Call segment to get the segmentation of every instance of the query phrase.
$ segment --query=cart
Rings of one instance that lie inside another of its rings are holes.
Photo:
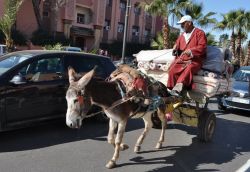
[[[186,125],[189,126],[196,127],[197,129],[197,135],[200,141],[204,142],[208,142],[212,140],[215,131],[216,123],[216,117],[214,113],[208,109],[209,98],[202,94],[190,91],[184,91],[183,96],[184,97],[178,98],[174,101],[167,104],[166,110],[168,113],[172,113],[172,117],[173,122]],[[153,128],[161,129],[161,122],[156,113],[156,111],[152,116]]]

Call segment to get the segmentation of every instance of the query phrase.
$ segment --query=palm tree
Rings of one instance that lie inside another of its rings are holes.
[[[37,23],[38,27],[38,30],[42,30],[43,28],[42,22],[42,18],[40,12],[40,5],[42,0],[32,0],[32,2],[33,8]]]
[[[228,42],[229,44],[229,39],[228,41],[229,35],[227,34],[222,34],[221,36],[220,34],[219,41],[219,46],[221,47],[228,48],[229,47]]]
[[[20,7],[23,2],[23,0],[4,0],[4,12],[3,17],[0,18],[0,29],[3,33],[5,38],[5,42],[7,47],[9,51],[13,48],[13,41],[11,37],[11,30],[13,25],[15,24],[17,12],[19,11]]]
[[[152,40],[151,45],[152,48],[155,49],[159,49],[159,50],[164,48],[163,39],[163,37],[162,32],[158,32],[160,33],[157,33],[156,38]],[[169,37],[169,46],[172,47],[174,46],[175,42],[177,39],[179,35],[179,32],[170,32]]]
[[[140,4],[143,6],[144,10],[150,13],[155,14],[162,17],[163,19],[163,26],[162,30],[163,36],[163,41],[164,49],[170,48],[169,43],[169,23],[168,18],[171,14],[177,17],[181,15],[180,14],[179,11],[182,9],[191,9],[192,7],[192,2],[188,0],[158,0],[148,1],[146,0]]]
[[[247,54],[245,59],[244,60],[243,66],[247,66],[250,65],[250,40],[248,41],[247,50]]]
[[[223,30],[228,29],[232,31],[230,41],[230,45],[233,56],[233,61],[234,59],[235,63],[239,63],[238,62],[236,55],[235,40],[236,35],[235,34],[235,29],[237,25],[236,18],[237,18],[237,14],[236,11],[229,11],[228,13],[224,14],[222,14],[223,19],[219,22],[216,25],[214,29],[216,29]]]
[[[214,35],[210,33],[206,33],[207,41],[207,43],[208,45],[217,46],[218,43],[216,42],[215,37]]]
[[[240,61],[240,65],[243,65],[244,60],[242,55],[241,50],[242,39],[246,38],[246,36],[244,36],[243,32],[246,32],[250,30],[250,21],[249,16],[250,18],[250,12],[246,12],[245,10],[241,9],[236,11],[237,15],[236,21],[237,23],[236,28],[238,32],[237,37],[237,48],[236,55],[239,61]]]
[[[213,16],[217,13],[213,12],[210,12],[204,15],[203,14],[203,4],[201,3],[194,3],[192,7],[193,8],[187,9],[185,10],[185,14],[187,14],[191,16],[194,20],[194,24],[197,25],[201,26],[202,27],[207,27],[215,25],[217,22],[216,18],[211,17]]]
[[[51,20],[51,30],[53,33],[54,38],[55,40],[55,36],[57,29],[58,18],[60,11],[58,11],[62,8],[61,7],[65,6],[68,0],[52,0],[54,1],[50,1],[51,5],[51,16],[53,17],[50,17],[54,20]]]

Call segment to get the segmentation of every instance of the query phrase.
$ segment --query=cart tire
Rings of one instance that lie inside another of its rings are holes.
[[[162,124],[160,119],[159,118],[157,114],[157,111],[153,113],[151,117],[152,122],[153,124],[152,128],[159,129],[160,129],[162,128]]]
[[[204,111],[203,109],[199,115],[198,128],[198,138],[199,138],[201,142],[207,142],[211,141],[214,134],[216,123],[216,117],[214,113],[205,109]]]

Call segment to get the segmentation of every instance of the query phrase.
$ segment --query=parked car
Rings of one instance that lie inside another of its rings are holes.
[[[72,47],[68,46],[70,47],[63,47],[62,50],[67,51],[81,52],[83,50],[81,48],[77,47]]]
[[[6,130],[24,126],[24,124],[33,124],[45,120],[49,120],[61,117],[65,117],[67,106],[65,96],[69,84],[68,81],[68,75],[67,70],[68,66],[72,66],[77,72],[82,73],[88,72],[96,66],[97,66],[96,72],[96,76],[106,79],[115,68],[114,64],[109,59],[102,56],[82,53],[60,51],[30,50],[28,51],[21,51],[7,54],[1,57],[0,58],[0,130]]]
[[[7,49],[6,45],[0,44],[0,56],[6,54],[7,53]]]
[[[240,67],[234,74],[233,77],[234,79],[233,84],[233,88],[230,94],[231,95],[220,97],[218,100],[218,109],[223,110],[230,108],[240,109],[250,111],[250,66],[242,66],[244,67]]]

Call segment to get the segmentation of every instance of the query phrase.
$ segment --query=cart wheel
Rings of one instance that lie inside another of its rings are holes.
[[[161,129],[162,127],[161,121],[158,116],[157,113],[157,111],[156,111],[152,114],[151,118],[153,125],[152,127],[156,129]]]
[[[205,109],[206,110],[202,110],[199,116],[198,129],[198,138],[203,142],[207,142],[211,141],[215,130],[216,122],[216,118],[214,113],[209,111]]]

